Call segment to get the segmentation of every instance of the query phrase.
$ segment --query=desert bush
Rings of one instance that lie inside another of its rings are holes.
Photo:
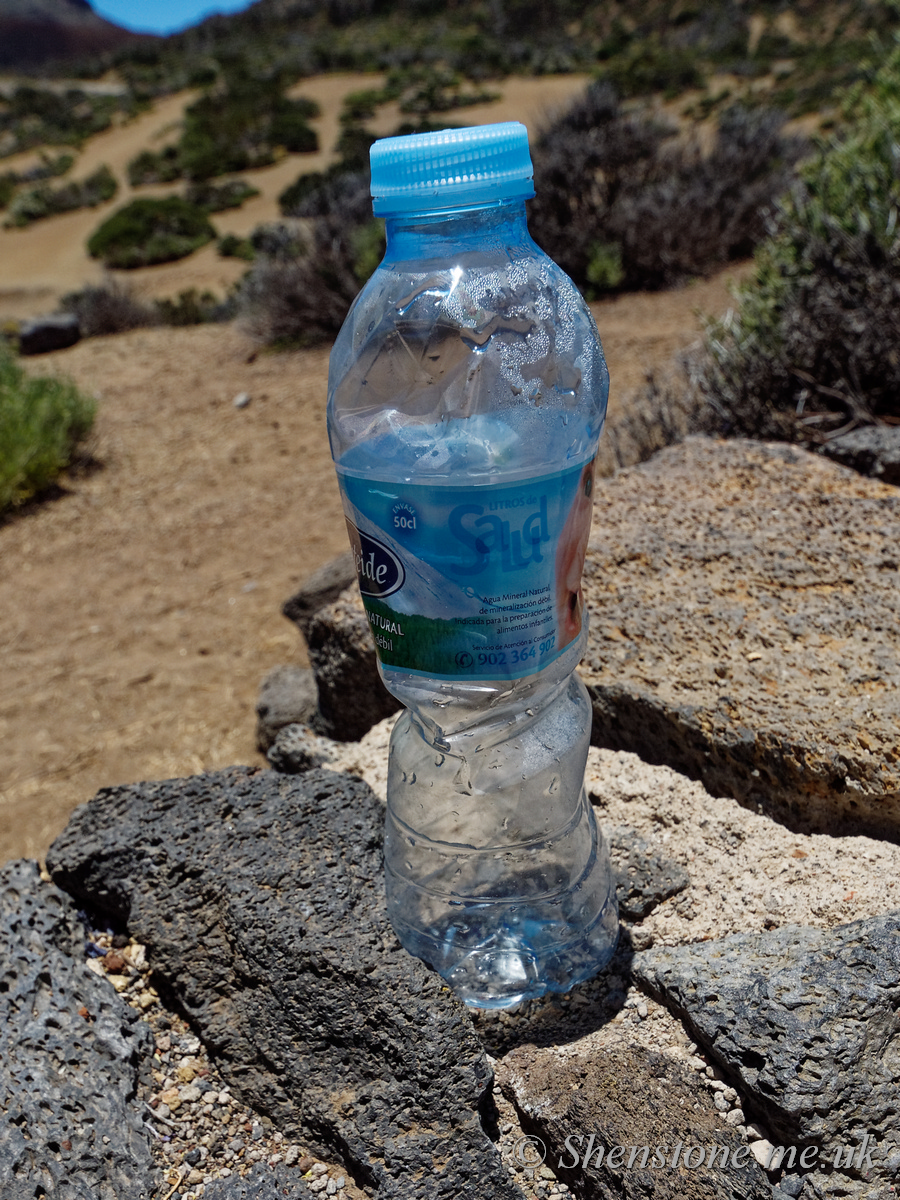
[[[529,222],[532,235],[590,297],[615,288],[658,288],[706,273],[735,257],[748,255],[765,234],[766,222],[778,195],[787,187],[806,142],[782,134],[783,119],[776,113],[733,108],[722,116],[712,147],[706,150],[697,136],[683,136],[659,120],[622,109],[612,87],[595,83],[537,142],[535,149],[535,198],[530,207]]]
[[[291,255],[270,241],[242,283],[238,296],[238,313],[247,331],[261,343],[278,346],[308,345],[335,337],[358,291],[382,257],[384,248],[383,222],[371,218],[367,189],[363,186],[361,195],[347,195],[343,204],[313,222],[312,235],[308,250]]]
[[[112,278],[108,278],[99,284],[92,284],[63,296],[60,302],[60,309],[77,314],[82,336],[89,337],[124,332],[135,328],[159,324],[159,315],[154,306],[140,299],[130,286]]]
[[[103,165],[82,181],[71,181],[55,189],[45,182],[17,194],[9,207],[9,215],[5,223],[6,227],[23,227],[50,216],[86,207],[95,207],[113,198],[118,190],[118,183],[107,165]]]
[[[236,306],[233,300],[221,300],[208,290],[199,293],[194,287],[181,292],[176,300],[168,298],[155,300],[154,304],[160,323],[172,326],[185,326],[230,320],[235,314]]]
[[[757,250],[753,275],[739,293],[739,310],[708,325],[705,356],[694,366],[695,378],[727,430],[749,435],[816,442],[859,425],[881,420],[900,424],[900,228],[900,150],[896,141],[900,119],[900,49],[890,57],[869,88],[857,91],[848,104],[849,123],[842,134],[823,140],[788,194],[779,202],[770,237]]]
[[[61,93],[29,84],[16,87],[0,107],[0,142],[4,147],[3,153],[12,153],[43,145],[79,145],[86,139],[108,128],[117,112],[132,113],[137,111],[133,96],[100,95],[88,94],[75,87]]]
[[[6,172],[0,175],[0,210],[5,209],[7,207],[15,192],[18,184],[18,176],[13,172]]]
[[[305,153],[318,149],[317,137],[307,120],[318,113],[318,105],[307,99],[290,99],[284,94],[282,82],[276,77],[266,80],[257,78],[243,66],[234,66],[222,85],[209,91],[185,111],[184,128],[179,146],[179,154],[184,176],[195,181],[203,181],[223,174],[271,164],[279,152]]]
[[[128,163],[127,170],[129,181],[132,187],[163,182],[170,182],[182,177],[183,171],[179,147],[175,145],[169,145],[158,151],[144,150]]]
[[[256,252],[250,239],[242,238],[237,235],[230,233],[220,237],[217,248],[219,256],[243,259],[251,262],[255,257]]]
[[[282,261],[294,260],[306,254],[308,248],[306,239],[298,225],[286,222],[273,222],[259,225],[252,231],[249,240],[254,252],[273,260]]]
[[[651,37],[631,43],[601,71],[601,78],[611,84],[620,95],[627,97],[662,91],[667,97],[673,97],[688,89],[704,86],[704,79],[697,62],[697,52],[680,46],[667,44],[659,37]]]
[[[234,179],[218,184],[208,182],[191,184],[184,193],[186,201],[211,214],[231,209],[240,208],[246,200],[260,194],[258,189],[241,179]]]
[[[72,382],[60,378],[33,377],[25,373],[4,341],[0,338],[0,513],[47,488],[71,461],[76,447],[87,435],[94,421],[96,406],[93,400],[79,392]]]
[[[106,266],[127,269],[184,258],[215,237],[215,230],[204,211],[178,197],[168,197],[163,199],[142,198],[132,201],[109,217],[89,238],[87,246],[90,255],[103,261]]]

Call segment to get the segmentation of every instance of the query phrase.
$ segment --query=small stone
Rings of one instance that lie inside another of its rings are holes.
[[[794,1198],[800,1196],[804,1186],[804,1178],[796,1176],[785,1176],[778,1185],[783,1193],[790,1197]]]
[[[739,1108],[733,1108],[725,1117],[726,1123],[733,1126],[738,1126],[743,1124],[745,1119],[743,1111]]]
[[[721,1093],[716,1093],[714,1099],[714,1103],[716,1110],[723,1113],[727,1113],[731,1107],[728,1102]]]
[[[747,1123],[746,1130],[748,1137],[752,1140],[758,1140],[765,1139],[765,1133],[757,1123]]]
[[[199,1088],[194,1084],[190,1084],[181,1088],[179,1093],[182,1103],[193,1103],[201,1099],[203,1094]]]
[[[328,1179],[327,1185],[325,1190],[327,1195],[331,1196],[335,1195],[338,1189],[337,1188],[336,1181],[333,1179]]]
[[[138,1003],[142,1010],[146,1010],[156,1004],[158,998],[146,990],[138,995]]]
[[[194,1080],[196,1073],[192,1066],[180,1066],[176,1072],[177,1078],[184,1083],[190,1083]]]
[[[159,1099],[170,1108],[169,1109],[174,1111],[181,1103],[181,1097],[179,1089],[172,1087],[162,1092]]]
[[[192,1169],[189,1173],[186,1180],[188,1185],[195,1186],[204,1182],[204,1176],[202,1172],[196,1169]]]
[[[770,1160],[770,1157],[774,1148],[771,1142],[766,1139],[760,1139],[749,1143],[749,1147],[754,1157],[761,1166],[765,1167]]]
[[[171,1039],[169,1034],[164,1034],[157,1038],[156,1043],[157,1048],[161,1053],[165,1053],[169,1051],[171,1047]]]
[[[201,1160],[202,1155],[200,1150],[197,1147],[185,1153],[184,1160],[190,1166],[196,1166]]]
[[[336,1184],[337,1190],[342,1190],[345,1186],[345,1177],[342,1175],[336,1179]]]
[[[552,1169],[548,1166],[542,1165],[539,1170],[539,1176],[541,1179],[554,1181],[556,1177]]]
[[[130,977],[117,974],[108,974],[106,977],[118,993],[124,992],[128,987],[131,982]]]
[[[104,965],[107,971],[112,974],[121,974],[126,964],[126,961],[122,954],[114,950],[110,950],[105,956],[103,960]]]
[[[319,1162],[313,1165],[310,1169],[310,1173],[314,1178],[327,1174],[328,1168],[326,1164]]]
[[[247,392],[240,392],[234,397],[233,406],[237,409],[242,409],[247,407],[251,402],[252,396]]]
[[[649,1012],[648,1005],[642,1002],[637,1005],[637,1012],[639,1017],[643,1020],[647,1019]]]

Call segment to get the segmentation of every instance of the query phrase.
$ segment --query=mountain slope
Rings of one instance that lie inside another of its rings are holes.
[[[113,50],[135,39],[134,35],[97,15],[86,0],[0,0],[0,69],[30,69],[49,61],[77,58]]]

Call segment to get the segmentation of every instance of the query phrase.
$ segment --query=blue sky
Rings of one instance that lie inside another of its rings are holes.
[[[135,31],[165,34],[179,30],[195,23],[214,12],[234,12],[247,8],[252,0],[149,0],[102,0],[92,0],[92,7],[98,14],[115,23]]]

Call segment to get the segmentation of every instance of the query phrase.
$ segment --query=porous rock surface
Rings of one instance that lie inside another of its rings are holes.
[[[594,744],[633,752],[701,780],[709,791],[766,811],[796,828],[900,835],[900,492],[801,450],[782,445],[691,438],[598,485],[585,574],[585,593],[591,616],[590,641],[580,670],[594,701]]]
[[[40,878],[37,863],[21,860],[0,868],[0,1194],[7,1200],[51,1196],[58,1200],[145,1200],[161,1182],[137,1104],[133,1103],[141,1069],[146,1069],[154,1045],[148,1027],[113,990],[84,964],[84,931],[71,898]]]
[[[286,1133],[302,1132],[312,1145],[341,1160],[362,1188],[393,1200],[441,1197],[514,1200],[519,1195],[481,1124],[478,1110],[490,1093],[492,1073],[463,1007],[436,974],[401,949],[387,921],[381,882],[381,805],[362,781],[318,769],[297,777],[233,768],[192,778],[106,789],[77,812],[48,855],[48,866],[57,883],[114,915],[147,947],[157,972],[215,1055],[234,1092]]]
[[[708,1094],[699,1089],[692,1072],[667,1055],[623,1043],[600,1056],[564,1059],[550,1050],[526,1046],[510,1051],[497,1070],[503,1092],[516,1104],[525,1126],[549,1148],[547,1164],[581,1196],[606,1200],[771,1200],[772,1186],[733,1126],[728,1125]],[[687,1166],[681,1160],[683,1152],[691,1149]],[[606,1159],[612,1151],[612,1166]]]
[[[876,1183],[893,1183],[900,1161],[900,1138],[895,1123],[900,1034],[900,912],[852,922],[829,932],[796,925],[761,934],[737,934],[716,942],[654,948],[634,956],[630,968],[639,983],[683,1019],[689,1031],[734,1082],[749,1107],[784,1145],[815,1146],[820,1151],[805,1166],[834,1165],[837,1147],[858,1147],[866,1134],[872,1141],[871,1174]]]
[[[338,741],[357,741],[373,726],[400,708],[399,702],[386,690],[379,675],[371,630],[356,584],[352,584],[332,603],[318,610],[307,625],[308,654],[318,684],[319,710],[315,722],[317,731]]]
[[[317,691],[313,672],[309,669],[291,665],[279,665],[268,672],[261,685],[256,707],[257,721],[257,747],[264,755],[274,743],[281,729],[291,724],[307,722],[314,717],[317,707]]]

